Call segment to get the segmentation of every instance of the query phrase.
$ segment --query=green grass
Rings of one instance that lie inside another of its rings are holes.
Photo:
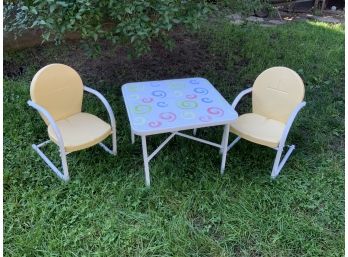
[[[144,187],[144,179],[140,140],[131,145],[129,127],[119,85],[112,87],[99,87],[117,113],[118,145],[119,153],[115,158],[97,147],[68,155],[71,180],[68,184],[60,182],[31,148],[31,143],[37,143],[47,138],[46,129],[38,114],[27,106],[30,80],[37,66],[35,62],[19,77],[4,80],[4,251],[6,256],[323,256],[344,256],[344,250],[344,146],[344,27],[340,25],[331,26],[320,23],[299,23],[273,28],[265,28],[249,25],[240,27],[222,23],[203,26],[197,37],[208,45],[211,54],[220,58],[226,77],[213,68],[203,75],[211,81],[230,102],[237,93],[251,83],[262,70],[275,65],[287,66],[299,72],[305,81],[307,106],[300,114],[289,136],[289,142],[297,144],[297,148],[277,180],[271,182],[270,173],[275,151],[242,140],[228,155],[226,171],[222,178],[219,174],[220,156],[215,148],[179,138],[173,140],[150,164],[152,187],[148,189]],[[91,97],[87,97],[84,103],[86,109],[96,114],[106,116],[101,105]],[[200,136],[217,141],[221,140],[222,128],[211,128],[199,131]],[[163,136],[149,138],[149,149],[153,149],[163,140]],[[52,145],[44,150],[58,163],[57,149]],[[63,54],[56,47],[42,49],[53,56]],[[16,53],[13,58],[25,58],[24,53]],[[91,76],[98,80],[98,73]]]

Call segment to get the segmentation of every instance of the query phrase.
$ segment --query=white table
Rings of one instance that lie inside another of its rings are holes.
[[[150,186],[149,161],[176,135],[181,136],[217,147],[222,155],[221,174],[223,174],[225,167],[229,130],[229,124],[239,116],[228,103],[209,81],[203,78],[186,78],[169,80],[128,83],[122,86],[122,91],[131,127],[132,143],[134,143],[134,134],[141,136],[144,162],[145,176],[145,185]],[[189,135],[179,132],[183,130],[194,129],[194,136],[197,128],[210,127],[220,125],[225,125],[221,144],[215,143]],[[158,134],[171,133],[169,137],[152,153],[148,156],[146,140],[146,136]]]

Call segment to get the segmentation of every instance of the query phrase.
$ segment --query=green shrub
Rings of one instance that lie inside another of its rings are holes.
[[[196,28],[200,19],[205,17],[212,7],[204,1],[194,0],[106,0],[79,0],[71,1],[67,0],[63,1],[49,0],[23,0],[21,1],[10,1],[4,4],[5,30],[10,31],[18,32],[31,28],[38,28],[43,30],[43,41],[54,40],[59,43],[67,32],[77,32],[81,34],[81,38],[87,42],[97,42],[103,39],[109,40],[114,43],[129,45],[134,49],[137,56],[150,50],[149,44],[154,38],[158,38],[164,42],[168,43],[168,32],[178,25],[184,25]]]

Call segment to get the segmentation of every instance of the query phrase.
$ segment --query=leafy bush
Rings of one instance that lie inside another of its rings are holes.
[[[43,32],[43,41],[53,40],[59,43],[67,32],[77,32],[81,34],[81,38],[87,42],[96,42],[102,39],[107,39],[114,43],[131,45],[137,55],[150,51],[149,43],[155,38],[159,38],[168,45],[169,40],[168,34],[175,26],[184,25],[197,28],[199,19],[204,18],[211,9],[211,5],[204,1],[194,0],[106,0],[77,0],[73,1],[65,0],[61,1],[51,0],[23,0],[4,3],[5,30],[18,33],[29,28],[40,28]]]

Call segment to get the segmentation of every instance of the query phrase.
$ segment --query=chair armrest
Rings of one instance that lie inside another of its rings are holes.
[[[282,136],[280,140],[280,146],[284,146],[285,142],[291,127],[294,121],[297,116],[298,112],[307,104],[305,103],[307,102],[303,101],[297,105],[293,110],[288,119],[285,125],[285,128],[282,134]]]
[[[240,100],[246,95],[252,92],[252,87],[248,88],[240,92],[234,100],[231,105],[234,110],[235,110],[236,107]]]
[[[116,127],[116,123],[113,111],[112,110],[110,105],[104,96],[99,92],[98,91],[87,86],[84,86],[84,90],[96,96],[104,105],[108,113],[112,129],[114,130]]]
[[[60,130],[51,114],[43,107],[30,100],[28,100],[27,103],[29,106],[35,109],[45,117],[48,121],[55,133],[57,137],[59,146],[62,149],[64,149],[64,145],[62,136]]]

